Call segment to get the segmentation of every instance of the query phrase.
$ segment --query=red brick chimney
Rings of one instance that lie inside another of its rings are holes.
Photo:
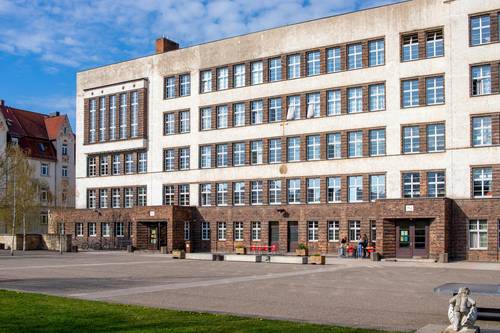
[[[159,54],[179,49],[179,44],[164,37],[162,37],[156,39],[156,54]]]

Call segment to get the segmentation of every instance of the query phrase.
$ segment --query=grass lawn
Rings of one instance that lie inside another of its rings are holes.
[[[330,332],[341,333],[358,332],[367,333],[376,331],[299,323],[232,316],[179,311],[159,309],[92,301],[87,301],[35,294],[6,291],[0,290],[0,333],[31,332],[126,332],[201,332],[205,333],[212,332],[286,332],[315,333]]]

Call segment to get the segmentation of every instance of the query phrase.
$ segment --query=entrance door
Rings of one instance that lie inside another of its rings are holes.
[[[287,251],[290,252],[295,252],[295,251],[298,247],[298,222],[290,222],[292,221],[288,222],[288,233]]]
[[[148,230],[149,228],[149,234],[148,249],[156,250],[159,249],[159,230],[157,225],[155,224],[150,224]]]
[[[271,246],[275,245],[276,247],[276,251],[280,250],[279,249],[279,222],[273,221],[271,222],[269,222],[269,246]]]
[[[429,222],[424,220],[417,220],[415,221],[405,221],[397,222],[396,229],[396,256],[401,258],[424,257],[428,257],[428,234]]]

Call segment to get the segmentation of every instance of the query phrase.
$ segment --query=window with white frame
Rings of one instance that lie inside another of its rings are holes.
[[[88,236],[91,237],[95,237],[97,235],[96,230],[96,223],[94,222],[89,222],[88,225]]]
[[[165,99],[175,98],[175,77],[168,77],[166,78],[165,79],[165,93],[164,91]]]
[[[83,237],[84,233],[83,228],[84,230],[83,225],[83,223],[75,223],[75,233],[77,237]]]
[[[124,237],[124,223],[122,222],[116,222],[115,225],[115,233],[116,237]]]
[[[205,70],[207,71],[202,71],[200,77],[201,75],[201,92],[203,93],[207,93],[212,91],[212,72],[209,70]]]
[[[239,65],[235,65],[233,69],[234,73],[234,77],[233,84],[235,88],[245,86],[245,65],[243,64],[237,64]]]
[[[263,65],[262,61],[257,61],[259,62],[253,62],[251,65],[251,84],[254,85],[263,83]]]
[[[147,171],[147,153],[148,152],[142,151],[138,153],[138,173],[146,173]]]
[[[361,225],[360,221],[354,220],[350,220],[348,226],[349,224],[349,241],[352,242],[357,241],[361,236]]]
[[[281,162],[282,158],[281,139],[277,138],[279,139],[270,139],[269,142],[269,162],[270,164],[279,163]]]
[[[316,75],[320,74],[320,51],[315,51],[311,52],[307,52],[307,75],[310,76]]]
[[[300,96],[296,95],[297,96],[288,96],[287,99],[287,103],[288,107],[287,111],[287,115],[286,119],[289,120],[295,120],[300,119]]]
[[[116,95],[111,95],[109,98],[109,108],[110,112],[109,119],[109,139],[112,140],[116,140],[116,127],[117,123],[116,114],[117,103],[116,99]]]
[[[369,85],[369,111],[377,111],[384,110],[385,108],[385,84],[377,84],[373,85]]]
[[[312,204],[320,203],[321,192],[320,189],[320,178],[311,178],[307,179],[307,203]]]
[[[87,208],[90,209],[95,209],[96,207],[96,190],[92,189],[88,190],[87,191]]]
[[[370,152],[370,156],[380,156],[385,155],[386,150],[385,148],[386,144],[386,140],[385,129],[374,129],[376,130],[371,130],[369,131],[370,139],[370,144],[369,148]]]
[[[106,139],[106,98],[104,97],[100,97],[99,100],[99,138],[101,142],[105,141]]]
[[[221,129],[222,128],[227,128],[228,126],[228,109],[227,105],[220,105],[222,106],[217,106],[216,111],[217,109],[217,128]]]
[[[251,104],[251,124],[259,124],[263,123],[263,102],[262,100],[258,100],[256,101],[252,101]]]
[[[190,204],[190,189],[188,184],[181,184],[183,185],[179,185],[179,205],[182,206],[189,206]]]
[[[227,167],[228,165],[228,145],[226,144],[220,144],[216,146],[217,152],[217,167]]]
[[[179,169],[182,170],[189,170],[190,168],[190,149],[188,148],[180,148],[179,151],[179,156],[180,154],[179,161]]]
[[[97,107],[97,100],[95,99],[90,99],[89,102],[89,142],[91,143],[95,143],[96,141],[96,137]]]
[[[282,79],[282,69],[281,58],[277,57],[279,58],[274,58],[269,60],[269,82],[273,82],[278,81]]]
[[[362,68],[362,45],[360,44],[355,44],[351,45],[348,45],[347,49],[348,61],[348,69],[350,70],[355,69]]]
[[[211,184],[207,183],[209,184],[200,184],[200,205],[203,206],[211,206],[211,199],[212,189]]]
[[[201,146],[200,149],[200,168],[211,168],[212,164],[211,157],[211,146],[209,145],[205,146]]]
[[[340,202],[341,200],[341,178],[339,177],[330,177],[328,178],[327,179],[327,199],[328,203],[333,203]]]
[[[354,132],[349,132],[348,135],[348,157],[352,158],[355,157],[362,157],[363,155],[362,146],[363,138],[362,131],[356,131]]]
[[[259,141],[252,141],[251,144],[251,164],[255,165],[256,164],[262,164],[263,162],[263,143],[260,139]]]
[[[245,143],[237,143],[233,144],[233,166],[240,166],[245,165]]]
[[[269,122],[277,122],[282,120],[282,99],[280,98],[270,98],[269,101]]]
[[[341,51],[340,47],[334,47],[336,48],[331,48],[327,49],[327,61],[326,59],[327,67],[327,72],[330,73],[337,72],[341,70]]]
[[[175,187],[172,185],[164,185],[163,188],[164,197],[163,204],[166,205],[174,205],[175,193]]]
[[[287,161],[289,162],[293,162],[300,161],[300,137],[292,137],[287,139]]]
[[[288,203],[291,204],[300,204],[301,200],[300,195],[301,197],[300,183],[300,179],[290,179],[287,181]]]
[[[101,223],[101,233],[102,237],[110,237],[111,233],[110,223],[104,222],[105,223]]]
[[[348,113],[356,113],[363,112],[362,99],[363,99],[362,94],[362,88],[360,87],[352,87],[354,88],[349,88],[347,89],[348,99]]]
[[[438,76],[436,77],[426,78],[426,105],[432,105],[443,104],[445,100],[444,93],[444,76]]]
[[[341,114],[341,93],[340,89],[336,90],[327,91],[327,114],[328,116],[339,115]]]
[[[211,129],[212,115],[212,111],[210,107],[205,107],[207,108],[203,108],[200,110],[201,116],[201,130],[207,130]]]
[[[243,182],[235,182],[233,185],[233,203],[235,206],[244,205],[245,201],[245,183]]]
[[[109,156],[105,155],[101,156],[100,157],[100,174],[101,176],[105,176],[109,175]]]
[[[46,163],[41,163],[40,168],[40,175],[43,176],[49,176],[49,165]]]
[[[431,124],[427,126],[427,152],[441,152],[445,150],[445,124]]]
[[[306,95],[307,107],[307,118],[315,118],[320,117],[320,93],[310,93]]]
[[[245,104],[243,103],[235,103],[237,104],[233,104],[233,127],[244,126],[245,124]]]
[[[409,61],[418,60],[419,58],[419,46],[418,35],[416,34],[410,34],[412,35],[407,35],[403,37],[403,61]]]
[[[68,156],[68,145],[65,143],[63,143],[61,147],[61,152],[62,156]]]
[[[272,205],[281,204],[281,180],[270,180],[269,183],[269,204]]]
[[[218,222],[217,225],[217,232],[218,240],[221,241],[225,241],[226,239],[227,226],[226,222]]]
[[[409,80],[406,80],[402,81],[403,99],[403,107],[406,108],[419,106],[420,100],[419,96],[418,79],[413,79]]]
[[[218,183],[217,186],[217,206],[227,206],[228,204],[228,183]]]
[[[262,205],[263,203],[263,182],[261,181],[252,181],[251,184],[251,201],[250,201],[252,205]]]
[[[484,250],[488,249],[488,227],[487,220],[469,220],[469,249],[476,250]]]
[[[338,242],[340,238],[340,222],[338,221],[328,221],[328,241],[331,242]]]
[[[403,127],[403,153],[416,153],[420,152],[420,131],[419,126],[406,126],[408,127]]]
[[[99,192],[100,192],[99,203],[99,208],[108,208],[108,190],[106,189],[100,189]]]
[[[112,191],[112,208],[120,208],[121,204],[121,193],[119,188],[113,188]]]
[[[217,90],[223,90],[228,89],[228,68],[226,67],[221,68],[217,69]]]
[[[124,188],[124,207],[127,208],[132,208],[134,203],[134,196],[133,189],[131,188]]]
[[[243,241],[244,239],[243,226],[243,222],[234,222],[234,241]]]
[[[369,65],[370,67],[375,66],[384,65],[385,59],[385,41],[382,39],[378,40],[370,41],[368,42],[369,56]]]
[[[127,115],[127,95],[125,94],[120,94],[120,139],[126,139],[127,135],[128,118]]]
[[[131,106],[130,104],[131,110],[131,118],[130,131],[130,135],[133,139],[139,135],[138,131],[139,127],[138,121],[139,123],[139,108],[138,93],[139,92],[135,91],[131,93]]]
[[[411,172],[407,173],[403,173],[403,197],[406,198],[413,198],[420,197],[420,174],[417,172]]]
[[[474,147],[481,146],[488,146],[492,145],[492,116],[485,116],[483,117],[472,117],[472,129],[473,133],[472,138],[472,143]]]
[[[112,158],[112,174],[115,175],[119,175],[121,172],[121,156],[118,154],[114,154]]]
[[[67,176],[68,178],[68,167],[66,166],[62,166],[61,169],[62,177],[66,178]]]
[[[363,177],[361,176],[349,176],[348,179],[349,190],[348,193],[348,201],[351,202],[361,202],[363,199]]]
[[[437,57],[445,55],[444,54],[444,47],[443,32],[444,31],[440,30],[438,31],[428,32],[426,35],[426,54],[427,58]]]
[[[210,240],[210,222],[202,221],[201,224],[201,239],[204,240]]]
[[[185,221],[184,224],[184,240],[190,240],[190,223],[189,221]]]
[[[491,20],[490,15],[486,14],[479,16],[471,17],[470,22],[470,26],[471,32],[470,30],[471,45],[475,46],[477,45],[486,44],[491,42]]]
[[[331,133],[327,134],[327,157],[328,159],[332,159],[341,158],[341,134],[339,133]]]
[[[175,167],[175,150],[173,149],[167,149],[165,150],[164,151],[164,166],[163,170],[166,171],[173,171]]]
[[[370,241],[374,243],[375,243],[377,239],[377,235],[376,231],[377,229],[376,224],[376,220],[370,220]]]
[[[317,221],[308,221],[308,241],[311,242],[317,242],[319,239],[319,222]]]
[[[310,135],[312,136],[307,136],[307,160],[319,160],[320,158],[320,135]]]
[[[131,174],[135,172],[135,165],[134,154],[132,153],[126,153],[125,156],[125,174]]]
[[[181,111],[183,112],[179,112],[179,124],[180,126],[179,131],[181,133],[189,133],[190,131],[190,112],[188,111]]]
[[[300,76],[300,61],[301,63],[300,55],[296,54],[295,55],[291,55],[287,57],[288,67],[288,72],[287,77],[288,79],[292,79],[299,78]]]
[[[147,188],[145,187],[138,187],[137,190],[137,205],[140,206],[146,206],[147,204]]]
[[[479,66],[474,66],[471,68],[472,80],[472,95],[477,96],[491,94],[491,65],[481,65]]]
[[[383,199],[386,197],[385,180],[385,175],[370,175],[370,201],[375,201],[379,199]]]
[[[492,196],[492,167],[484,167],[482,168],[473,168],[473,194],[475,198],[479,198],[490,197]]]
[[[39,191],[39,197],[40,203],[44,204],[45,206],[48,202],[49,198],[49,192],[47,188],[42,187]]]
[[[170,135],[175,133],[175,117],[174,113],[165,113],[164,116],[164,135]]]
[[[445,173],[441,171],[435,171],[431,172],[427,172],[427,187],[428,197],[444,197],[446,192],[445,191]]]
[[[260,241],[261,239],[261,222],[252,222],[251,225],[251,229],[252,241]]]

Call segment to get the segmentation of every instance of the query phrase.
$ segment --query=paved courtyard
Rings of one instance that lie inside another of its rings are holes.
[[[0,251],[0,289],[21,290],[64,296],[176,309],[229,313],[270,318],[307,321],[357,327],[378,328],[396,330],[415,330],[428,324],[447,324],[447,296],[436,295],[431,291],[435,287],[446,282],[500,283],[500,264],[455,263],[447,264],[374,262],[349,260],[332,260],[325,266],[176,260],[158,254],[113,252],[66,253],[62,255],[46,252],[31,252],[27,255],[10,257],[6,251]],[[478,296],[479,306],[500,306],[500,298]],[[482,322],[480,327],[500,330],[500,324]]]

